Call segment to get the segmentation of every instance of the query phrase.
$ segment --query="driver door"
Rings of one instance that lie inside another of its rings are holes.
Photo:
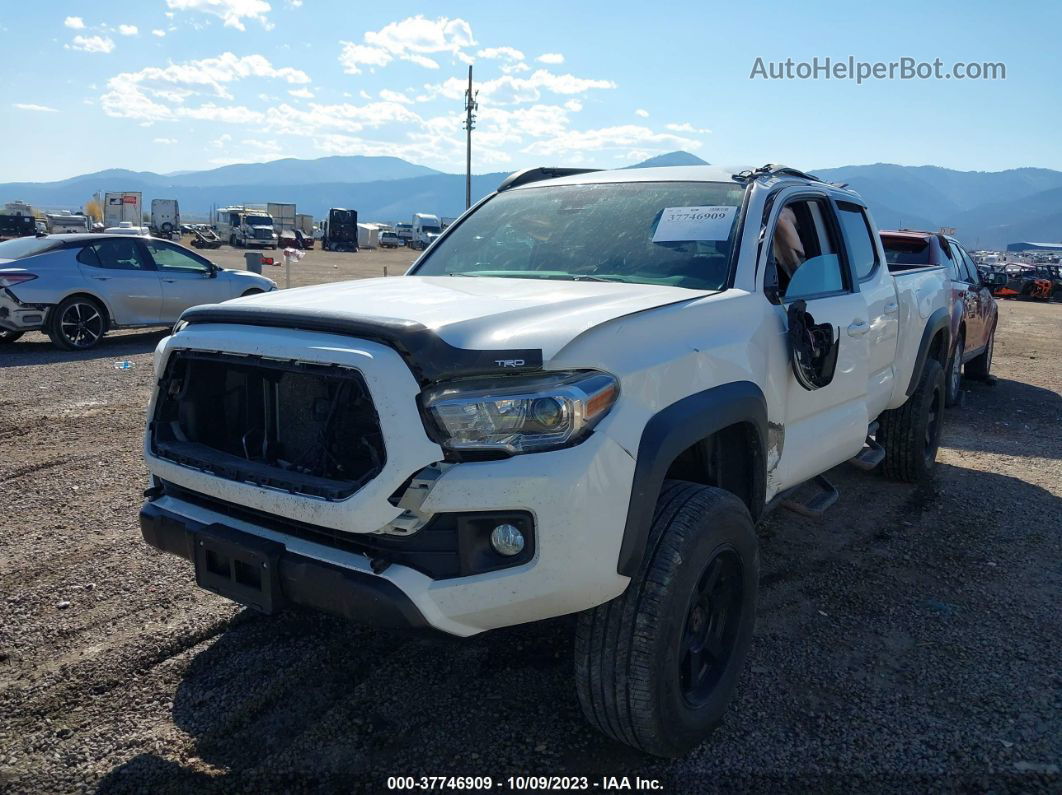
[[[175,322],[185,309],[202,304],[216,303],[231,298],[227,291],[228,283],[216,278],[216,269],[209,261],[175,244],[159,240],[151,239],[143,241],[152,257],[160,278],[162,290],[162,323]]]
[[[868,342],[869,318],[867,303],[850,273],[835,212],[825,195],[804,193],[785,202],[782,208],[791,210],[802,249],[796,263],[785,264],[786,252],[775,247],[775,238],[785,239],[778,227],[780,211],[774,218],[771,234],[766,238],[768,257],[765,273],[765,287],[785,318],[790,356],[785,377],[784,444],[778,467],[778,478],[783,487],[796,485],[859,453],[867,433]],[[814,331],[821,356],[794,356],[794,322]]]

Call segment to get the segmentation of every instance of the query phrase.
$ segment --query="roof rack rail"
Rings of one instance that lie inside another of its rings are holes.
[[[749,181],[762,176],[775,175],[790,176],[812,180],[819,182],[825,181],[814,175],[780,164],[768,164],[764,166],[753,170],[747,170],[733,175],[734,178],[743,181]]]
[[[536,167],[525,169],[514,173],[501,182],[496,191],[501,192],[522,185],[544,180],[598,171],[601,169],[545,167]]]

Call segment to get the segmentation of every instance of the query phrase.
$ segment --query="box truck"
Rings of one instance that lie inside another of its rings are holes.
[[[291,245],[295,238],[294,232],[296,227],[296,205],[292,203],[277,203],[269,202],[266,206],[267,213],[273,218],[273,228],[279,240],[285,245]]]
[[[120,226],[123,220],[133,226],[141,226],[143,221],[142,214],[142,194],[138,192],[107,192],[104,198],[104,226],[108,228]]]
[[[180,237],[181,228],[178,201],[174,199],[153,199],[151,204],[150,228],[155,236],[171,239]]]

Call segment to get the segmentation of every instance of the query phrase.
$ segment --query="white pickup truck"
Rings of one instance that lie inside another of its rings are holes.
[[[741,172],[699,166],[598,172],[540,168],[514,175],[446,230],[404,275],[284,291],[190,309],[156,351],[157,382],[143,448],[152,479],[139,519],[148,544],[191,560],[200,586],[268,613],[293,603],[383,626],[428,626],[458,636],[578,612],[575,670],[579,699],[590,722],[615,739],[657,755],[680,755],[703,740],[723,716],[751,642],[760,569],[755,522],[778,503],[816,514],[837,496],[821,474],[847,460],[910,483],[929,476],[940,440],[949,331],[944,269],[926,268],[893,277],[863,202],[855,193],[779,165]],[[782,213],[799,239],[799,261],[783,268],[776,230]]]

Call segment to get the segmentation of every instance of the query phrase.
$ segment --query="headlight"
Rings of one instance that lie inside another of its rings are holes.
[[[442,445],[453,450],[491,450],[516,454],[559,448],[582,440],[607,413],[618,396],[618,383],[614,376],[598,371],[566,371],[540,374],[530,377],[516,376],[503,378],[475,379],[444,385],[424,393],[424,404],[442,436]]]

